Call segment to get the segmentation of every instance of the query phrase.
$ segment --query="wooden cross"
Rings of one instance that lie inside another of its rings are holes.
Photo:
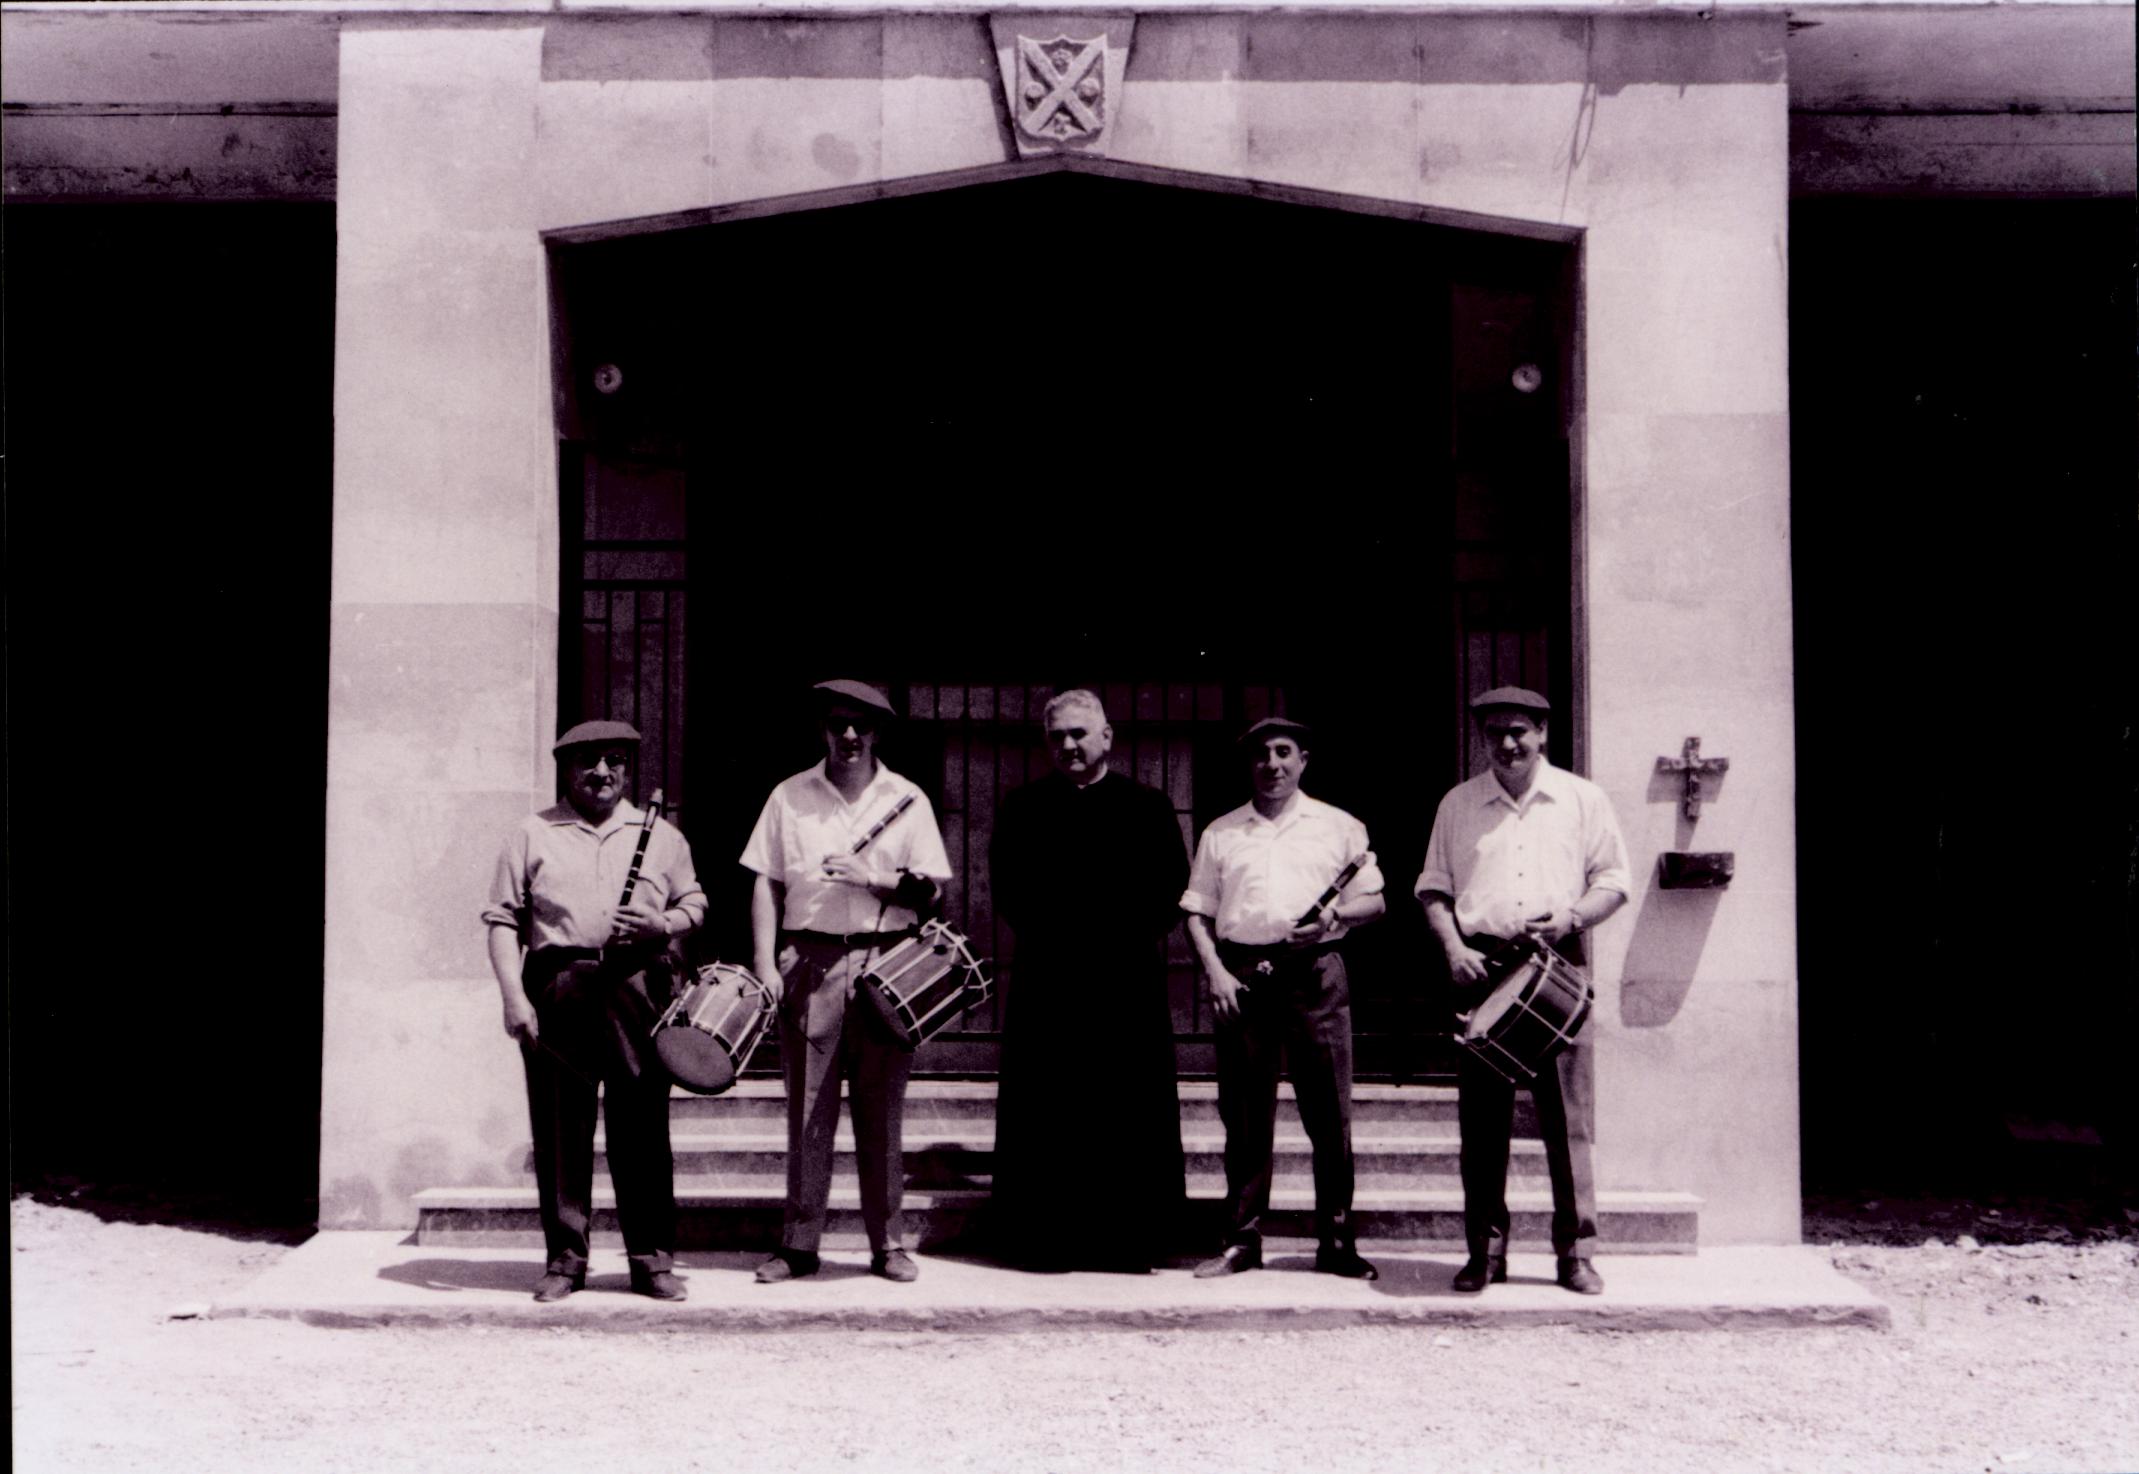
[[[1684,741],[1681,758],[1658,757],[1657,772],[1682,774],[1684,778],[1684,812],[1687,820],[1696,820],[1700,817],[1701,800],[1701,782],[1704,777],[1719,776],[1728,771],[1729,759],[1719,757],[1703,758],[1700,753],[1701,741],[1700,736],[1690,736]]]

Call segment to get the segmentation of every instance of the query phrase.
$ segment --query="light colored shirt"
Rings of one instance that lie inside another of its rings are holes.
[[[568,804],[559,804],[525,818],[504,843],[482,919],[487,925],[513,927],[527,946],[601,947],[611,939],[614,916],[643,827],[643,811],[622,801],[600,827],[592,825]],[[685,837],[665,820],[657,818],[633,893],[634,903],[644,900],[667,914],[674,935],[698,927],[707,909]]]
[[[1333,904],[1380,892],[1385,884],[1371,851],[1366,827],[1349,813],[1297,791],[1277,819],[1264,819],[1251,802],[1214,820],[1199,839],[1187,888],[1180,901],[1182,910],[1212,919],[1217,939],[1245,945],[1268,945],[1283,941],[1352,859],[1364,855],[1364,862]],[[1348,929],[1340,922],[1328,934],[1333,940]]]
[[[904,796],[913,795],[914,803],[857,857],[867,879],[874,885],[894,886],[902,868],[943,883],[953,875],[931,805],[916,784],[878,762],[876,774],[856,802],[850,804],[829,779],[824,761],[777,784],[763,808],[739,863],[785,886],[780,924],[784,929],[843,934],[911,928],[918,920],[909,908],[882,903],[861,887],[826,879],[821,864],[827,856],[844,855]]]
[[[1571,907],[1592,887],[1631,893],[1631,878],[1625,843],[1608,799],[1597,785],[1540,758],[1531,784],[1519,803],[1510,798],[1493,772],[1482,773],[1453,788],[1439,803],[1416,893],[1421,899],[1435,893],[1451,898],[1458,930],[1468,936],[1516,937],[1526,920]]]

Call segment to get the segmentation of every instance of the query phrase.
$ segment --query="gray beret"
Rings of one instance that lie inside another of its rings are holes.
[[[1542,717],[1550,715],[1550,704],[1545,697],[1532,690],[1516,686],[1503,686],[1491,689],[1471,698],[1468,705],[1472,712],[1478,714],[1497,709],[1523,711]]]
[[[827,705],[842,700],[877,711],[888,717],[895,717],[897,713],[885,695],[876,687],[860,681],[845,679],[835,679],[817,683],[813,689]]]
[[[567,730],[553,743],[552,754],[558,754],[575,747],[616,743],[640,744],[642,735],[628,723],[610,720],[595,720],[580,723]]]
[[[1305,724],[1288,718],[1272,716],[1259,720],[1246,729],[1236,741],[1243,746],[1259,742],[1275,736],[1291,735],[1303,747],[1307,745],[1313,730]]]

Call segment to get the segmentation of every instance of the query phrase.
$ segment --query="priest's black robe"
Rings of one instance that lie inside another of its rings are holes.
[[[990,853],[995,909],[1014,929],[1016,945],[1006,987],[992,1211],[1000,1245],[1008,1256],[1042,1267],[1131,1267],[1155,1263],[1171,1249],[1185,1195],[1172,1017],[1168,1000],[1165,939],[1177,924],[1189,866],[1177,818],[1165,794],[1112,770],[1083,789],[1056,772],[1007,794],[997,816]]]

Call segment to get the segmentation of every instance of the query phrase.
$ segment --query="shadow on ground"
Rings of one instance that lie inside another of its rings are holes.
[[[236,1189],[174,1187],[170,1184],[129,1180],[96,1180],[59,1174],[42,1174],[13,1184],[13,1195],[26,1196],[40,1203],[88,1212],[102,1221],[169,1226],[216,1234],[234,1240],[297,1245],[317,1233],[317,1200],[312,1198],[258,1196]]]
[[[2117,1151],[2103,1146],[2052,1142],[2012,1142],[1986,1152],[1974,1162],[1926,1166],[1901,1161],[1806,1180],[1803,1201],[1803,1235],[1808,1244],[1920,1245],[1932,1238],[1951,1243],[1964,1234],[1983,1244],[2139,1241],[2139,1177]]]

